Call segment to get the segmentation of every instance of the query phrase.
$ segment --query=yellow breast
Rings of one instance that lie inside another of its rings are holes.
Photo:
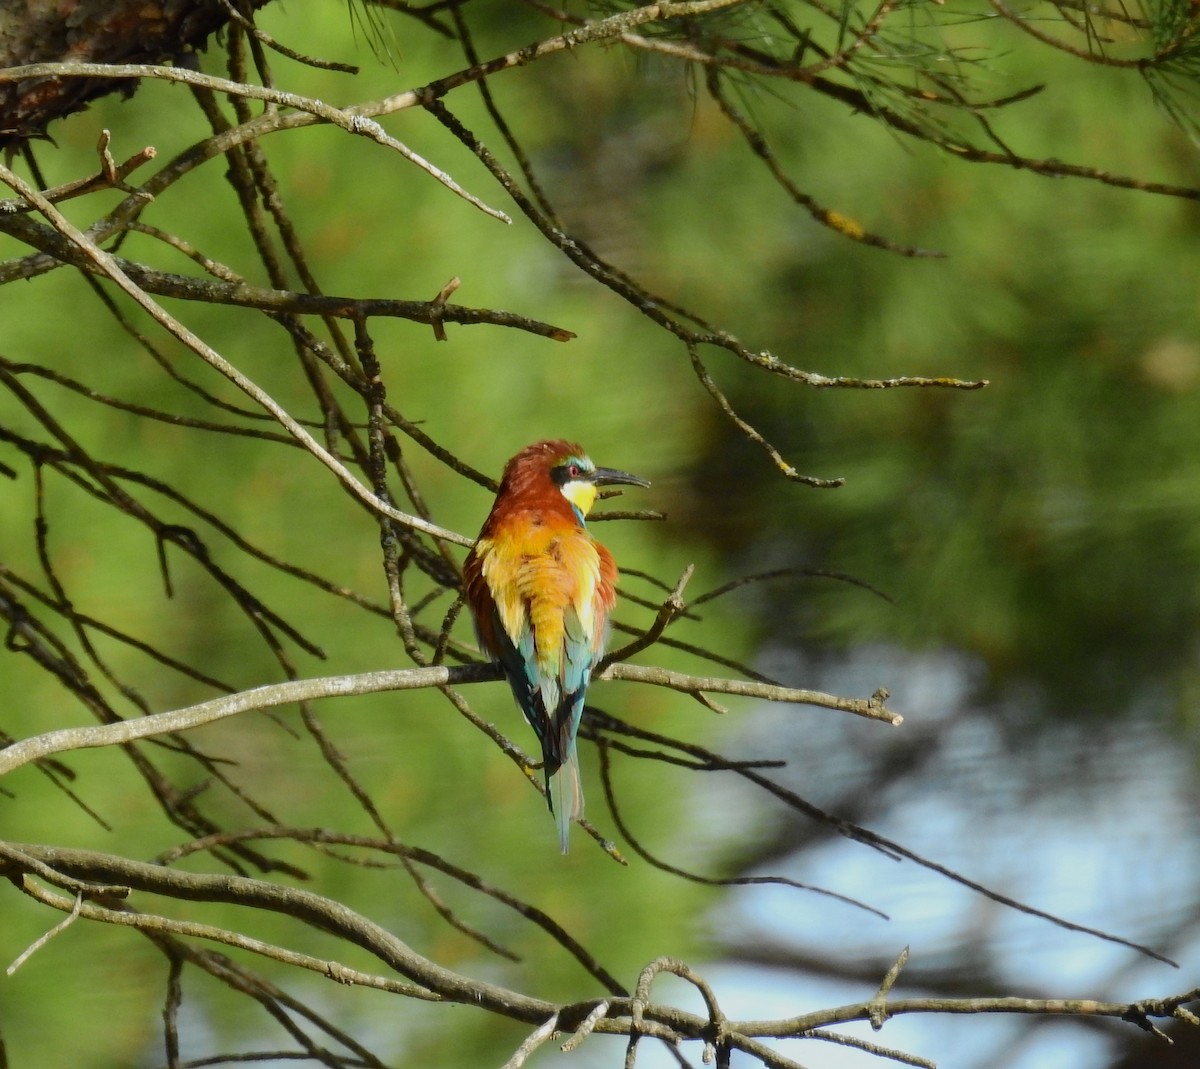
[[[481,540],[475,549],[482,563],[482,573],[495,602],[501,624],[515,645],[532,629],[539,664],[550,672],[557,666],[566,638],[566,616],[573,609],[586,636],[595,636],[595,597],[600,578],[600,559],[591,537],[580,528],[567,529],[544,522],[507,526],[489,539]]]

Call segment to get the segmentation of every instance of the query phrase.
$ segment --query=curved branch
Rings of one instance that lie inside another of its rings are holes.
[[[0,776],[51,754],[75,750],[125,744],[144,738],[189,730],[241,713],[323,698],[369,694],[385,691],[442,687],[500,680],[500,667],[490,663],[476,663],[460,666],[434,666],[288,681],[227,695],[187,707],[116,722],[59,729],[15,742],[0,750]],[[813,705],[848,712],[898,725],[903,718],[882,705],[887,693],[879,692],[870,699],[848,699],[818,692],[741,680],[693,676],[661,668],[614,664],[595,677],[648,683],[691,693],[710,691],[789,703]]]
[[[83,903],[82,897],[77,895],[73,901],[41,889],[30,877],[24,876],[21,883],[21,890],[35,900],[62,911],[71,902],[72,916],[163,934],[213,941],[263,956],[284,964],[316,972],[340,984],[366,987],[420,999],[440,1001],[439,996],[422,986],[364,972],[335,961],[318,958],[259,940],[237,932],[198,922],[182,921],[158,915]]]
[[[445,686],[500,678],[499,669],[489,663],[450,668],[445,666],[385,671],[359,675],[288,681],[220,697],[188,707],[119,722],[60,729],[18,741],[0,751],[0,776],[25,764],[59,752],[124,744],[143,738],[188,730],[242,713],[325,697],[366,694],[381,691]]]
[[[24,199],[38,208],[60,234],[76,245],[113,281],[169,332],[266,409],[308,451],[335,474],[347,489],[372,509],[411,529],[464,546],[471,546],[472,540],[422,519],[399,511],[382,501],[358,481],[340,461],[326,450],[269,395],[195,334],[149,297],[121,268],[113,256],[76,228],[40,193],[5,166],[0,165],[0,178]]]
[[[297,94],[209,75],[183,67],[170,67],[147,64],[109,64],[70,62],[36,64],[0,69],[0,82],[19,82],[35,79],[103,79],[108,80],[155,79],[181,83],[233,96],[260,100],[273,105],[291,108],[337,126],[352,134],[364,136],[394,150],[432,176],[449,189],[485,213],[505,223],[512,222],[506,214],[490,207],[461,187],[449,176],[386,132],[377,122],[365,115],[333,107],[319,100]]]
[[[466,325],[484,324],[516,328],[563,343],[576,337],[567,329],[509,312],[452,305],[436,301],[348,297],[255,286],[241,282],[209,279],[159,271],[125,258],[113,256],[116,266],[146,293],[209,304],[255,309],[274,314],[315,315],[359,321],[372,317],[400,318],[437,327],[444,322]],[[112,277],[93,258],[49,228],[22,216],[0,212],[0,230],[44,253],[0,263],[0,285],[41,274],[58,266],[70,265],[101,277]]]
[[[686,605],[682,597],[683,590],[694,572],[695,564],[689,564],[681,575],[675,586],[659,608],[655,619],[649,628],[630,642],[605,657],[599,664],[597,675],[610,664],[624,660],[654,644],[663,634],[667,626],[678,616],[684,613]]]
[[[596,1000],[557,1004],[454,972],[420,955],[392,933],[340,903],[308,891],[244,877],[185,872],[92,851],[11,843],[18,856],[28,855],[75,879],[125,885],[133,889],[185,901],[221,902],[282,914],[361,948],[419,986],[403,994],[476,1006],[505,1017],[540,1026],[556,1015],[564,1028],[636,1037],[652,1036],[670,1041],[695,1040],[754,1052],[761,1057],[762,1048],[754,1039],[813,1038],[813,1030],[859,1021],[873,1022],[914,1013],[984,1014],[988,1013],[1116,1018],[1153,1031],[1152,1018],[1169,1018],[1198,1023],[1186,1004],[1200,1000],[1200,988],[1164,998],[1122,1003],[1085,999],[967,998],[915,998],[890,1000],[880,991],[859,1002],[782,1019],[730,1021],[724,1018],[707,983],[682,962],[660,958],[643,969],[636,996],[608,998],[603,1017],[596,1018]],[[227,930],[91,904],[39,892],[17,862],[4,866],[9,876],[21,875],[22,890],[67,913],[77,910],[83,918],[136,927],[152,932],[219,940],[339,978],[337,968]],[[704,1016],[648,1001],[649,982],[663,969],[683,975],[703,991],[709,1012]]]

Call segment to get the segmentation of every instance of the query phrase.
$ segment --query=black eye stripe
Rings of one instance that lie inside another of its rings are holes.
[[[553,481],[560,487],[571,481],[578,480],[589,480],[592,476],[591,470],[576,460],[568,460],[552,468],[550,473]]]

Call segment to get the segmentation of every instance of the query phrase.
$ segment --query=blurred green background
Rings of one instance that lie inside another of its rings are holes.
[[[792,364],[831,376],[949,375],[990,380],[987,390],[814,391],[760,374],[715,351],[704,356],[736,407],[804,473],[847,479],[836,491],[790,484],[721,415],[695,380],[682,346],[556,254],[431,117],[415,109],[383,120],[388,130],[516,222],[494,222],[380,146],[326,128],[283,132],[262,142],[325,293],[427,300],[458,275],[457,303],[511,310],[576,332],[568,345],[496,328],[448,326],[445,344],[414,323],[371,322],[390,401],[434,439],[493,477],[517,448],[546,435],[581,439],[595,460],[654,480],[621,504],[663,510],[667,521],[595,525],[621,565],[672,582],[694,561],[693,594],[768,568],[835,569],[877,586],[894,602],[831,580],[781,579],[740,589],[672,632],[797,684],[863,695],[887,685],[907,724],[897,731],[815,710],[768,710],[742,700],[720,719],[681,696],[619,683],[596,687],[595,705],[636,724],[747,757],[789,756],[793,789],[1034,904],[1154,945],[1193,968],[1181,974],[1131,956],[1092,963],[1090,942],[1043,925],[1013,930],[941,878],[884,868],[735,783],[636,761],[617,765],[623,813],[644,843],[669,861],[715,876],[782,871],[894,911],[892,926],[791,890],[767,899],[688,884],[634,858],[622,869],[577,833],[570,857],[559,859],[548,815],[515,768],[434,693],[324,702],[317,713],[401,840],[434,849],[547,911],[630,986],[647,960],[669,953],[715,970],[750,1017],[789,991],[790,1012],[865,997],[902,944],[914,942],[913,990],[1124,997],[1120,979],[1137,978],[1136,997],[1194,987],[1197,961],[1196,705],[1200,555],[1200,266],[1196,202],[963,163],[797,88],[783,97],[749,89],[743,102],[801,189],[899,243],[944,251],[945,259],[911,260],[841,240],[791,203],[686,73],[666,61],[593,47],[492,78],[491,88],[569,229],[654,291]],[[376,527],[311,459],[290,448],[146,421],[25,375],[22,381],[96,455],[173,483],[256,545],[386,604]],[[75,606],[243,688],[282,678],[248,622],[191,562],[170,553],[174,598],[165,597],[150,536],[53,473],[44,476],[49,550]],[[159,1066],[163,960],[131,933],[77,923],[0,984],[0,1030],[15,1065]],[[1164,182],[1200,186],[1197,148],[1162,116],[1137,78],[1088,69],[991,22],[964,20],[952,34],[985,42],[998,56],[986,73],[998,97],[1041,81],[1049,88],[993,120],[1014,150]],[[322,893],[346,901],[446,965],[555,999],[596,995],[593,981],[515,914],[444,880],[436,888],[462,916],[522,956],[510,964],[447,927],[404,877],[280,847]],[[206,419],[214,410],[167,378],[67,269],[0,289],[0,357],[52,367],[107,396]],[[105,830],[32,767],[11,775],[0,794],[2,836],[153,858],[182,839],[151,807],[120,752],[74,755],[72,788],[111,826]],[[397,20],[391,61],[380,61],[340,5],[294,2],[263,12],[262,25],[294,49],[363,65],[354,78],[271,59],[281,86],[340,105],[382,97],[461,67],[455,45]],[[196,746],[238,759],[228,773],[287,825],[371,834],[372,827],[287,712],[233,719],[195,734]],[[393,1063],[501,1065],[524,1035],[517,1025],[278,975]],[[221,564],[326,651],[324,661],[290,648],[299,675],[347,674],[407,663],[391,624],[249,559],[174,503],[139,489],[158,512],[201,529]],[[152,143],[163,162],[207,133],[184,88],[152,83],[59,125],[36,154],[50,184],[91,172],[98,130],[111,127],[118,159]],[[890,1042],[953,1067],[1115,1066],[1130,1035],[1079,1028],[1040,1047],[1029,1024],[932,1023]],[[295,414],[316,416],[284,333],[256,313],[173,303],[170,309]],[[263,285],[217,162],[176,185],[143,216]],[[204,979],[186,978],[183,1053],[277,1049],[286,1041],[261,1010]],[[27,657],[0,657],[1,728],[18,738],[87,719]],[[0,558],[43,588],[32,538],[35,502],[31,467],[0,444],[18,478],[0,480]],[[409,445],[404,451],[438,523],[473,535],[490,495]],[[96,649],[158,711],[213,693],[100,636]],[[554,31],[532,10],[503,5],[473,21],[482,55],[497,55]],[[0,955],[7,963],[58,918],[11,891],[4,902]],[[470,688],[472,705],[528,750],[531,742],[504,686]],[[372,968],[280,918],[255,918],[256,936]],[[163,336],[151,334],[180,372],[232,403],[234,390]],[[264,823],[227,791],[208,785],[202,807],[230,828]],[[451,93],[449,106],[507,160],[474,90]],[[613,835],[590,748],[582,760],[593,821]],[[192,266],[135,234],[122,251],[183,273]],[[204,773],[181,755],[153,753],[184,789],[203,788]],[[595,1037],[572,1057],[584,1065],[616,1065],[622,1049]],[[0,423],[21,435],[45,436],[6,394]],[[656,647],[637,661],[703,672],[698,661]],[[163,911],[237,925],[230,911],[163,903]],[[114,201],[104,193],[65,206],[84,225]],[[805,1065],[843,1065],[834,1051],[788,1048]],[[645,627],[653,613],[624,601],[618,619]],[[622,589],[655,600],[662,593],[630,576]],[[443,595],[424,617],[435,628],[450,601]],[[941,928],[966,911],[958,939]],[[0,237],[0,258],[24,252]],[[202,66],[223,74],[215,47]]]

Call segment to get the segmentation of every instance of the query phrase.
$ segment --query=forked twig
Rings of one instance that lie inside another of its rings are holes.
[[[645,632],[629,643],[604,657],[597,666],[597,673],[602,672],[609,664],[626,660],[633,655],[651,646],[660,638],[671,621],[684,612],[686,606],[682,598],[682,592],[694,572],[695,564],[689,564],[681,575],[675,586],[659,608],[656,618]]]
[[[83,904],[83,896],[81,892],[77,892],[74,898],[74,904],[69,913],[64,919],[46,932],[31,944],[10,963],[6,969],[6,975],[11,977],[21,966],[30,957],[73,923],[79,917]]]

